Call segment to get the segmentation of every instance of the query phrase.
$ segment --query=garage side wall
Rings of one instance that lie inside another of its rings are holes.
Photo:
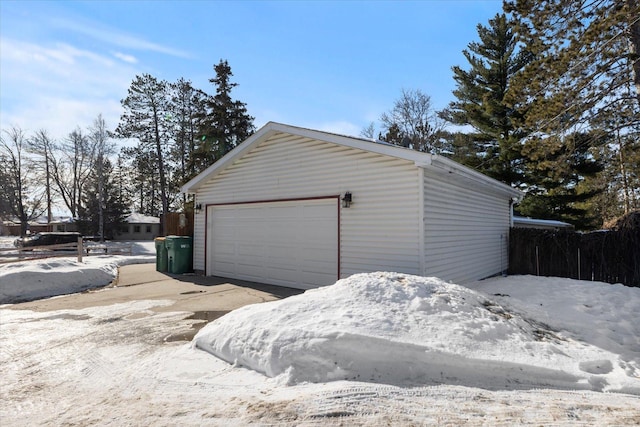
[[[255,147],[202,186],[196,194],[197,202],[204,205],[323,197],[340,195],[347,191],[353,193],[353,205],[347,209],[340,207],[340,264],[341,278],[355,273],[385,270],[420,274],[419,191],[418,169],[413,162],[289,134],[277,133]],[[194,269],[205,271],[205,214],[201,213],[195,216]]]
[[[490,192],[485,188],[474,187],[474,184],[452,174],[442,174],[426,168],[424,174],[424,209],[425,213],[424,224],[425,242],[424,255],[425,275],[438,277],[456,283],[464,283],[497,274],[508,268],[508,235],[510,223],[510,205],[508,196]]]

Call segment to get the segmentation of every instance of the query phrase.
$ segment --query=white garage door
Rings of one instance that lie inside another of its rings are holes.
[[[295,201],[209,206],[207,214],[207,274],[305,289],[332,284],[338,279],[338,198]]]

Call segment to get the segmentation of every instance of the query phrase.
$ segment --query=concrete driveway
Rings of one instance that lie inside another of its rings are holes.
[[[42,312],[60,310],[70,310],[109,305],[137,300],[170,300],[172,304],[153,308],[157,312],[179,312],[183,311],[193,313],[190,318],[205,321],[200,326],[225,314],[230,311],[249,304],[271,301],[302,293],[302,290],[231,279],[193,275],[177,275],[157,272],[154,264],[136,264],[119,267],[119,276],[110,286],[80,293],[16,304],[11,309],[22,309]]]

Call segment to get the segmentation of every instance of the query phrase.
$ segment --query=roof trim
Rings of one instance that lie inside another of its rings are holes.
[[[442,156],[434,155],[388,144],[378,143],[373,140],[342,135],[273,122],[269,122],[252,135],[208,168],[182,186],[181,191],[187,194],[193,194],[207,181],[215,176],[256,145],[277,133],[284,133],[332,143],[339,145],[384,155],[413,162],[418,167],[439,169],[445,172],[454,173],[471,180],[481,185],[509,195],[510,197],[520,200],[523,196],[522,192],[494,179]]]
[[[528,225],[537,226],[545,226],[561,228],[572,228],[575,226],[566,222],[555,220],[549,220],[517,216],[513,215],[513,220],[514,224]]]

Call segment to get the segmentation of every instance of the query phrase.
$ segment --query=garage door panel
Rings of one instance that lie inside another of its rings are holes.
[[[305,201],[296,201],[220,206],[210,207],[208,212],[207,261],[207,274],[296,287],[305,289],[334,283],[338,276],[338,201],[334,198]]]

